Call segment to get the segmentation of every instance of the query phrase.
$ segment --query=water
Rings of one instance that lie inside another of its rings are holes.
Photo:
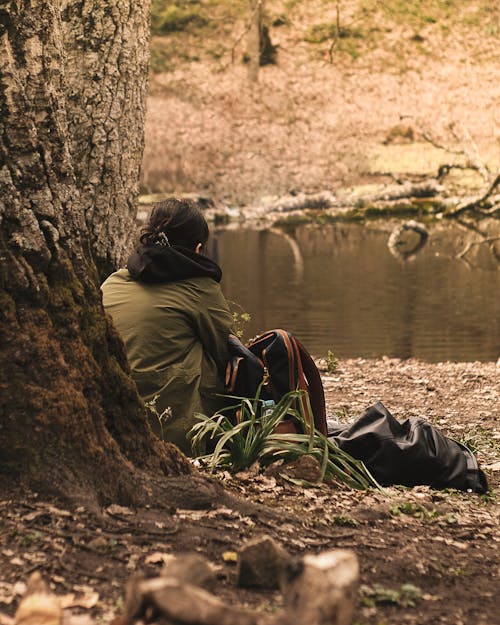
[[[217,230],[212,238],[210,252],[224,269],[223,288],[227,298],[239,303],[252,317],[245,334],[252,336],[266,329],[281,327],[294,332],[314,355],[321,356],[331,349],[338,357],[415,357],[429,362],[452,361],[496,361],[500,355],[500,264],[487,245],[473,245],[462,260],[455,257],[478,237],[453,224],[443,224],[433,227],[428,242],[415,258],[405,261],[392,255],[386,245],[393,224],[362,225],[354,224],[317,225],[306,224],[286,233],[278,230]]]

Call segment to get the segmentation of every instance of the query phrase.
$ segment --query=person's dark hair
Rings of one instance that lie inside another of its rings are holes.
[[[170,198],[154,204],[148,223],[143,229],[140,239],[141,243],[146,244],[175,245],[194,250],[199,242],[204,247],[208,239],[209,231],[207,222],[201,210],[193,200]]]

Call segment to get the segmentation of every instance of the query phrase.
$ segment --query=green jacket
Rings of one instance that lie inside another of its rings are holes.
[[[151,414],[151,425],[157,434],[179,446],[187,454],[191,449],[185,435],[196,421],[195,413],[213,414],[223,404],[214,394],[223,392],[225,369],[228,358],[227,341],[231,329],[232,317],[218,283],[209,277],[195,277],[173,282],[150,284],[133,280],[127,269],[121,269],[109,277],[102,286],[104,307],[111,315],[125,345],[133,379],[143,400],[148,403],[156,398],[156,411],[161,415],[166,409],[169,416],[161,423]]]

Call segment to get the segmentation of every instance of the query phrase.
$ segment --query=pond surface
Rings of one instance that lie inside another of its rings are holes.
[[[223,267],[223,289],[228,299],[236,302],[252,316],[244,334],[252,336],[264,330],[281,327],[293,332],[315,356],[323,356],[331,349],[337,357],[415,357],[429,362],[452,361],[496,361],[500,355],[500,264],[486,244],[476,245],[479,236],[453,224],[440,224],[432,228],[427,243],[414,258],[404,260],[389,251],[387,243],[394,224],[383,223],[375,225],[340,224],[330,225],[300,225],[291,230],[215,230],[209,252]],[[462,260],[456,256],[468,249]]]

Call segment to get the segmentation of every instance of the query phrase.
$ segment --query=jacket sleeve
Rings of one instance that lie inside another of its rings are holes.
[[[205,352],[213,359],[216,364],[219,374],[223,379],[226,366],[229,357],[228,350],[228,337],[232,330],[232,326],[233,320],[226,301],[218,284],[200,299],[198,313],[195,318],[196,330],[199,336]]]

